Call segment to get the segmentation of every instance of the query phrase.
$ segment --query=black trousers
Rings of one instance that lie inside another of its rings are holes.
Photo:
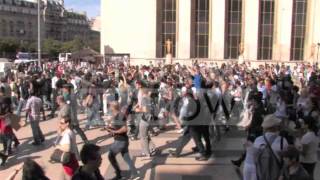
[[[301,164],[303,167],[308,173],[313,180],[314,178],[314,171],[316,164],[317,163],[301,163]]]
[[[72,129],[76,131],[84,142],[87,143],[88,140],[85,134],[81,128],[80,129],[79,125],[72,125]]]
[[[212,151],[211,150],[211,144],[210,139],[209,126],[207,125],[192,125],[188,128],[190,128],[190,131],[196,145],[198,149],[200,154],[204,156],[206,156],[211,155]],[[206,144],[204,145],[202,142],[202,138],[204,138]]]
[[[51,114],[52,115],[54,115],[56,110],[57,110],[57,106],[56,99],[58,95],[58,90],[57,89],[53,89],[52,92],[53,97],[52,101]]]
[[[178,144],[176,150],[176,154],[179,156],[181,153],[183,149],[190,141],[192,137],[191,134],[189,127],[190,126],[187,126],[183,128],[186,128],[184,133],[183,135],[179,137],[178,142]]]

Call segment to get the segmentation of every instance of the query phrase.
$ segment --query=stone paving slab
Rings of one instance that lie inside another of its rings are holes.
[[[155,166],[154,170],[150,170],[150,179],[161,180],[223,180],[238,180],[240,179],[234,168],[229,165],[222,166],[222,165],[218,166],[210,165],[203,166],[199,165],[161,165],[156,167]]]
[[[192,175],[204,175],[203,178],[207,178],[207,172],[215,172],[215,174],[219,175],[219,173],[224,177],[223,180],[229,180],[226,178],[237,178],[235,169],[228,163],[232,159],[236,158],[238,152],[242,152],[243,147],[242,145],[243,141],[241,139],[245,137],[243,132],[232,130],[229,133],[225,134],[221,142],[214,145],[214,157],[213,162],[198,162],[194,160],[195,154],[190,154],[191,148],[195,146],[192,140],[187,145],[182,153],[187,155],[181,158],[173,158],[168,155],[167,149],[176,147],[176,144],[171,142],[176,140],[181,134],[179,134],[173,130],[163,133],[156,137],[152,137],[155,143],[162,151],[162,154],[158,157],[150,160],[137,157],[141,150],[139,141],[130,141],[130,153],[137,167],[141,172],[144,180],[159,179],[170,180],[172,175],[179,174],[179,176],[174,176],[173,179],[175,180],[175,178],[184,180],[195,179],[199,180],[202,178]],[[48,162],[50,154],[53,150],[52,145],[56,137],[56,132],[58,125],[58,119],[53,119],[51,120],[43,121],[39,124],[46,138],[44,145],[37,147],[30,145],[32,138],[31,129],[29,125],[20,129],[16,134],[21,143],[17,152],[14,153],[8,160],[8,164],[4,167],[0,167],[0,180],[5,180],[6,177],[13,172],[15,168],[23,162],[25,158],[30,157],[38,162],[44,169],[48,177],[53,180],[59,180],[59,175],[62,169],[61,164],[52,164]],[[103,161],[100,169],[102,174],[106,175],[106,177],[111,177],[113,172],[113,171],[107,158],[107,154],[110,145],[113,141],[111,136],[105,131],[101,131],[97,128],[85,132],[88,138],[94,143],[100,146],[103,154]],[[81,127],[83,127],[85,120],[85,115],[81,114],[79,116]],[[77,136],[78,149],[82,149],[83,143],[79,136]],[[128,169],[120,156],[119,159],[120,165],[124,170]],[[320,169],[319,162],[316,171],[316,177],[320,177]],[[214,175],[213,175],[213,180],[221,180]],[[16,179],[21,180],[21,175],[20,173]],[[192,169],[194,172],[190,173]]]

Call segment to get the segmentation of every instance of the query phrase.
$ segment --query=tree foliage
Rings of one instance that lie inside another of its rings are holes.
[[[68,41],[64,43],[63,44],[61,48],[61,52],[71,52],[71,53],[79,50],[85,47],[86,47],[86,45],[85,41],[80,38],[81,37],[76,37],[76,38],[70,41]]]
[[[86,47],[89,47],[98,52],[99,52],[100,48],[100,41],[95,38],[89,38],[89,40],[85,40],[81,37],[75,37],[73,40],[65,42],[61,42],[53,39],[44,39],[42,42],[42,48],[41,46],[42,53],[48,54],[50,58],[51,57],[56,58],[60,52],[69,52],[71,53],[79,50]],[[13,54],[20,51],[25,52],[36,52],[37,50],[37,42],[21,42],[15,39],[0,39],[0,56],[4,56],[8,54],[12,55]]]
[[[48,54],[50,58],[51,57],[57,57],[61,50],[61,42],[60,42],[56,40],[50,39],[46,39],[43,41],[42,48],[42,52]]]
[[[19,42],[13,39],[1,39],[0,42],[0,50],[1,52],[5,52],[10,53],[18,51],[16,50],[19,49]]]

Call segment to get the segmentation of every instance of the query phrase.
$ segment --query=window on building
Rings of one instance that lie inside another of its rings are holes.
[[[10,21],[9,24],[9,31],[11,36],[14,36],[15,34],[14,29],[14,25],[13,21]]]
[[[239,47],[241,42],[242,22],[242,0],[226,0],[226,17],[225,46],[225,58],[228,59],[238,59],[240,53],[239,52]]]
[[[16,34],[17,32],[17,36],[21,36],[25,35],[25,25],[23,21],[17,21],[17,26],[16,24],[17,30]]]
[[[7,24],[6,20],[3,19],[1,22],[2,29],[1,27],[2,31],[2,36],[7,36]]]
[[[191,15],[192,13],[191,28],[191,57],[194,58],[208,58],[209,32],[209,8],[210,8],[209,4],[210,0],[192,0],[192,10]]]
[[[274,20],[274,14],[275,4],[274,0],[260,0],[259,20],[259,24],[258,45],[258,59],[261,60],[265,60],[272,59],[273,38]]]
[[[171,48],[171,52],[174,58],[175,57],[176,43],[176,0],[157,0],[157,15],[158,13],[157,20],[157,57],[165,57],[166,55],[166,41],[170,40],[172,45]]]
[[[292,26],[291,45],[291,50],[290,54],[291,60],[303,60],[304,58],[304,50],[306,26],[306,20],[307,4],[307,0],[294,0],[293,3],[293,15]]]
[[[29,29],[29,38],[32,38],[33,36],[33,27],[32,22],[30,22],[28,23]]]

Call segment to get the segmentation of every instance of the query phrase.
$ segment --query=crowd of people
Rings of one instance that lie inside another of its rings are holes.
[[[46,140],[38,124],[45,119],[59,118],[59,125],[52,160],[58,161],[56,156],[60,157],[63,170],[62,179],[103,179],[98,169],[102,161],[99,147],[90,143],[84,132],[93,128],[100,128],[114,136],[114,141],[110,147],[108,157],[116,175],[114,179],[122,179],[121,170],[115,156],[120,153],[129,167],[132,179],[139,178],[139,174],[129,154],[129,142],[137,140],[141,142],[141,157],[152,157],[160,153],[151,138],[168,129],[168,125],[174,123],[177,130],[181,135],[178,140],[177,149],[169,151],[172,156],[179,158],[184,147],[193,139],[196,146],[191,150],[199,155],[194,158],[199,161],[207,161],[213,154],[216,142],[234,126],[246,131],[247,138],[243,155],[230,163],[239,168],[243,162],[243,180],[305,180],[314,179],[314,170],[318,160],[319,136],[320,71],[317,66],[306,63],[300,63],[292,67],[281,64],[267,64],[254,68],[248,63],[228,63],[220,65],[194,62],[192,67],[178,64],[166,65],[131,66],[123,63],[114,63],[103,66],[87,67],[57,63],[46,63],[41,70],[34,65],[20,65],[1,77],[0,90],[0,121],[1,139],[4,149],[0,154],[1,164],[4,165],[12,153],[12,148],[16,149],[20,144],[11,125],[12,114],[25,119],[30,125],[34,140],[32,145],[39,146]],[[86,144],[79,154],[75,138],[76,132]],[[84,128],[79,127],[78,113],[86,113],[86,124]],[[36,163],[29,159],[25,164]],[[84,163],[79,167],[78,158]],[[49,179],[43,175],[42,179]]]

